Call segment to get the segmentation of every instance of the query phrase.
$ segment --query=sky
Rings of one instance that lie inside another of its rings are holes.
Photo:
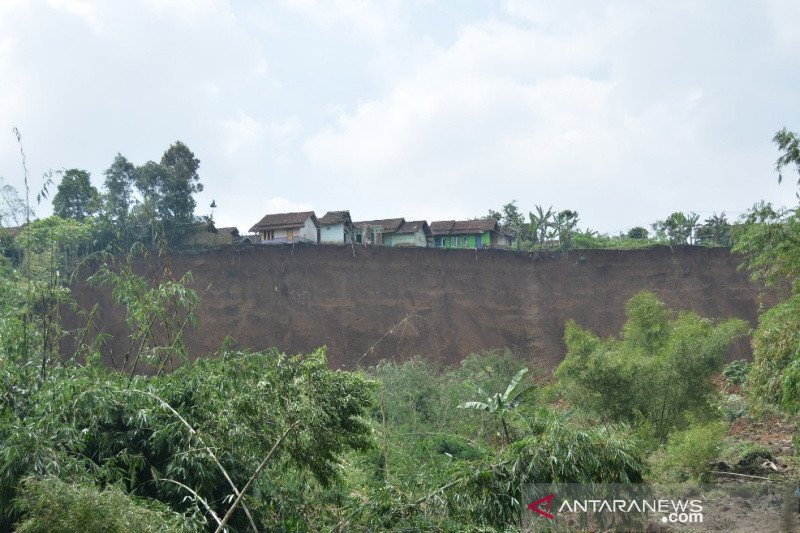
[[[761,198],[782,205],[796,205],[794,178],[779,185],[773,165],[779,153],[770,139],[782,126],[800,132],[800,1],[573,1],[289,0],[267,2],[230,0],[0,0],[0,178],[21,189],[23,175],[14,127],[20,130],[34,194],[48,171],[72,168],[88,169],[97,188],[117,152],[138,164],[156,160],[177,139],[187,144],[201,161],[197,214],[212,214],[218,226],[238,226],[243,233],[266,213],[313,210],[320,216],[329,210],[349,209],[354,220],[400,217],[430,220],[479,217],[514,199],[525,214],[537,205],[579,211],[582,226],[612,234],[664,218],[674,211],[696,211],[702,218],[723,210],[733,219]],[[35,209],[40,217],[52,212],[46,201]]]

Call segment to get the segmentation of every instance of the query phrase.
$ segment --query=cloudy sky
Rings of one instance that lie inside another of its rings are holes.
[[[137,163],[156,159],[178,138],[199,156],[205,191],[198,197],[198,214],[208,214],[211,200],[216,200],[215,221],[245,230],[266,212],[349,209],[356,219],[395,217],[430,220],[478,216],[515,198],[526,212],[538,204],[579,210],[583,225],[611,233],[661,218],[676,210],[737,214],[761,198],[788,205],[795,203],[793,180],[779,187],[773,167],[777,152],[770,138],[780,128],[800,129],[800,2],[703,1],[615,2],[287,0],[270,2],[227,0],[0,0],[0,177],[19,187],[23,179],[13,127],[19,127],[35,187],[46,170],[77,167],[89,170],[97,187],[117,151]]]

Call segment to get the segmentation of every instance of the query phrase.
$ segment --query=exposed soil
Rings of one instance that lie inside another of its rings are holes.
[[[234,337],[242,348],[260,349],[275,346],[290,353],[306,352],[324,344],[328,347],[331,367],[348,369],[377,362],[381,358],[402,359],[417,355],[453,364],[472,352],[508,346],[542,368],[551,369],[564,357],[563,329],[570,318],[604,336],[617,334],[624,321],[625,302],[639,290],[652,290],[672,308],[690,310],[715,318],[736,316],[756,324],[759,287],[737,268],[741,260],[725,249],[682,247],[629,251],[577,251],[561,254],[519,254],[507,251],[297,245],[229,247],[208,251],[172,255],[172,270],[177,274],[192,271],[197,292],[205,293],[198,314],[202,325],[188,334],[188,350],[195,358],[214,354],[226,336]],[[113,335],[109,345],[118,356],[126,352],[130,344],[121,309],[114,305],[108,289],[74,284],[73,295],[85,309],[101,302],[100,328]],[[733,347],[730,358],[750,358],[749,346],[744,341]],[[69,328],[81,325],[74,315],[65,318]],[[140,262],[141,273],[149,268]]]

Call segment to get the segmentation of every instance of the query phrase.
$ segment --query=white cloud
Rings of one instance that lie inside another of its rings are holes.
[[[271,213],[300,212],[313,210],[312,204],[305,202],[295,202],[286,198],[278,196],[275,196],[268,199],[264,204],[264,214]]]
[[[225,132],[225,136],[224,143],[226,152],[230,155],[234,154],[244,147],[259,143],[264,137],[265,126],[261,122],[246,114],[241,109],[237,111],[236,117],[225,120],[222,124]]]
[[[423,58],[412,72],[399,78],[385,94],[362,103],[310,137],[303,148],[318,171],[332,174],[373,201],[403,205],[415,216],[433,216],[445,207],[471,217],[516,197],[528,209],[535,203],[577,208],[592,225],[610,229],[646,222],[676,209],[715,210],[722,204],[746,206],[764,190],[752,182],[755,166],[746,169],[731,162],[746,155],[719,141],[731,132],[719,130],[717,123],[742,109],[719,89],[724,85],[728,91],[747,90],[747,85],[736,86],[741,75],[735,62],[714,65],[720,72],[709,73],[705,61],[717,61],[716,53],[693,54],[700,44],[694,36],[708,34],[711,42],[736,40],[725,33],[743,22],[723,20],[711,31],[677,7],[658,20],[660,13],[648,14],[635,7],[622,9],[617,6],[587,9],[513,2],[509,9],[510,18],[493,18],[463,26],[455,42]],[[751,132],[749,164],[768,147],[768,136],[755,146]],[[708,178],[722,172],[731,180],[723,190]],[[692,38],[675,39],[673,24],[683,25]],[[769,175],[769,161],[765,161],[762,174]],[[645,63],[664,59],[661,67]]]
[[[402,3],[391,0],[382,1],[362,0],[283,0],[284,7],[305,17],[313,23],[327,29],[337,29],[344,32],[354,31],[358,33],[378,40],[382,40],[404,28],[400,15]]]
[[[104,32],[105,26],[101,19],[96,5],[91,2],[80,0],[48,0],[48,4],[55,9],[62,10],[78,17],[90,27],[95,32],[99,34]]]

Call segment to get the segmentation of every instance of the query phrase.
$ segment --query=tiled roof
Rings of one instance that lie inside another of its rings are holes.
[[[354,226],[364,229],[366,226],[375,227],[379,226],[383,228],[383,233],[393,233],[405,222],[404,218],[396,218],[392,219],[386,219],[354,222]]]
[[[421,229],[426,235],[431,234],[430,229],[426,221],[407,221],[402,224],[394,233],[401,234],[410,234],[415,233]]]
[[[313,211],[308,212],[270,214],[266,215],[248,231],[255,232],[272,229],[295,228],[299,228],[303,226],[308,218],[311,217],[313,222],[317,225],[317,220]]]
[[[224,227],[220,228],[217,228],[217,233],[222,234],[226,234],[234,236],[239,236],[239,233],[238,228],[234,227]]]
[[[430,229],[434,235],[463,234],[482,233],[486,231],[499,231],[499,227],[497,221],[491,218],[470,220],[458,221],[435,221],[430,224]]]
[[[346,211],[330,211],[326,213],[323,217],[319,219],[319,225],[331,225],[343,223],[351,223],[351,219],[349,211],[345,210]]]

